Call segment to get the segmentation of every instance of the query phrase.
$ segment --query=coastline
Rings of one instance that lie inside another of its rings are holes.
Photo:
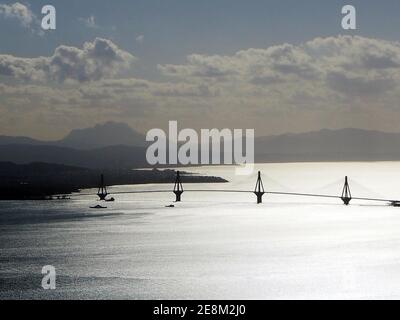
[[[100,170],[94,170],[75,168],[66,172],[50,172],[48,169],[45,173],[28,176],[10,176],[0,181],[0,200],[44,200],[67,199],[70,194],[79,192],[84,189],[98,188],[101,174],[104,174],[107,186],[119,185],[158,184],[173,184],[175,180],[176,170],[170,169],[162,169],[140,170],[136,169]],[[185,171],[180,171],[182,177],[182,181],[186,183],[224,183],[228,180],[214,176],[200,175]]]

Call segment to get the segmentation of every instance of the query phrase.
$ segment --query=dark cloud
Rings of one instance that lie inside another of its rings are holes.
[[[333,72],[328,74],[326,79],[328,86],[335,90],[346,94],[350,96],[378,96],[386,92],[392,90],[396,86],[396,82],[392,79],[388,78],[370,78],[358,76],[351,76],[341,73],[337,72]]]
[[[389,54],[389,55],[378,54],[370,53],[366,53],[365,55],[361,57],[361,60],[364,67],[368,69],[378,69],[399,68],[400,66],[400,65],[398,57]]]

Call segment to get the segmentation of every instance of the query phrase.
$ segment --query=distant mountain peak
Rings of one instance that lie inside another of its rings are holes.
[[[108,121],[108,122],[97,124],[92,127],[72,130],[68,135],[59,142],[60,145],[81,149],[95,148],[116,145],[139,146],[144,146],[146,143],[144,135],[141,134],[132,129],[128,124],[120,122]]]
[[[75,129],[71,130],[71,131],[64,139],[71,135],[81,132],[96,132],[108,130],[124,130],[127,132],[132,133],[130,132],[135,132],[129,125],[123,122],[109,121],[101,123],[98,123],[91,127]]]
[[[91,127],[77,130],[88,130],[92,129],[96,130],[113,129],[123,129],[131,131],[134,131],[127,123],[114,121],[105,121],[107,122],[99,123],[95,124],[94,127]]]

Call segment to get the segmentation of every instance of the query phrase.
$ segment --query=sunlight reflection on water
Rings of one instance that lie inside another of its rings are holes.
[[[98,203],[94,197],[87,196],[68,201],[8,201],[0,202],[0,298],[70,298],[195,299],[304,298],[400,298],[400,253],[397,249],[400,243],[400,208],[389,207],[384,204],[355,201],[348,207],[343,206],[339,199],[327,199],[264,195],[264,204],[256,205],[254,194],[183,193],[182,202],[175,204],[175,208],[166,208],[174,199],[172,192],[156,194],[127,194],[115,196],[117,202],[104,204],[109,208],[96,210],[88,208]],[[344,176],[349,175],[353,196],[372,196],[377,194],[392,198],[400,198],[400,163],[396,162],[350,163],[302,163],[257,165],[263,174],[264,185],[267,190],[307,192],[319,190],[324,193],[340,194]],[[234,167],[199,167],[184,170],[223,177],[231,182],[222,184],[204,184],[200,188],[254,190],[256,171],[250,177],[234,176]],[[57,272],[57,289],[52,291],[41,290],[41,267],[47,264],[55,265]],[[155,189],[171,190],[172,185],[110,186],[109,191]],[[199,188],[198,184],[186,184],[184,189]]]

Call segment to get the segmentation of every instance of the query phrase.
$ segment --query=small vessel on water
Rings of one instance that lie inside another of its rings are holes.
[[[108,208],[100,205],[95,205],[97,206],[92,206],[89,208],[96,209],[104,209]]]
[[[396,207],[400,207],[400,201],[393,201],[389,204],[392,206]]]

